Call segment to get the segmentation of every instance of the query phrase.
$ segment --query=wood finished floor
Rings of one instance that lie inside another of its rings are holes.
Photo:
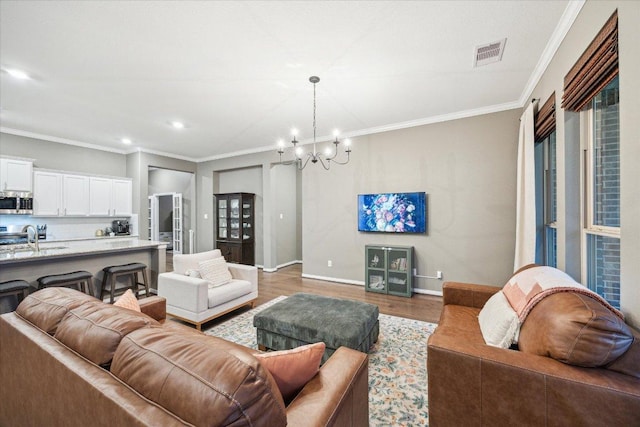
[[[258,276],[259,287],[257,305],[261,305],[281,295],[287,296],[298,292],[302,292],[361,301],[377,305],[381,313],[401,317],[436,323],[439,319],[442,308],[442,298],[437,296],[415,294],[410,298],[366,292],[362,286],[337,283],[313,279],[301,278],[302,268],[301,264],[295,264],[271,273],[266,273],[259,269]],[[242,308],[234,312],[211,321],[203,325],[203,329],[213,326],[231,318],[249,309],[250,308]],[[173,271],[172,257],[168,253],[167,258],[167,271]]]

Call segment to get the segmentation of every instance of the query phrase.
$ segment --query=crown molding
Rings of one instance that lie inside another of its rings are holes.
[[[521,108],[522,106],[519,101],[514,101],[505,103],[447,114],[409,121],[385,125],[348,132],[341,134],[341,139],[362,136],[391,131],[444,122],[499,112]],[[203,162],[224,159],[243,155],[254,154],[269,151],[276,151],[276,145],[273,145],[260,147],[255,149],[244,150],[197,159],[197,162]],[[316,138],[317,143],[327,142],[334,140],[333,136],[328,135]],[[306,139],[298,141],[299,146],[305,145],[313,143],[313,139]]]
[[[127,154],[127,151],[98,145],[74,140],[42,134],[10,128],[4,127],[0,127],[0,133],[4,133],[38,139],[75,146],[120,154]]]
[[[167,157],[174,159],[182,160],[196,163],[201,161],[199,159],[181,155],[172,153],[165,152],[157,150],[149,149],[140,147],[129,151],[125,154],[131,154],[139,152],[150,154]]]
[[[519,107],[522,108],[526,105],[533,92],[560,46],[566,35],[572,26],[580,11],[587,0],[572,0],[568,2],[567,6],[546,46],[519,99]]]

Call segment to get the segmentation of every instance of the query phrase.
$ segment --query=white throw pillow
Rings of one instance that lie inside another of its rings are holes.
[[[209,288],[223,285],[232,280],[231,272],[230,274],[224,257],[218,257],[208,260],[199,262],[199,271],[201,276],[210,283]]]
[[[502,291],[499,291],[488,300],[480,312],[478,318],[481,331],[486,344],[502,348],[509,348],[513,343],[517,342],[517,337],[519,330],[519,324],[518,317],[515,311],[511,306]]]

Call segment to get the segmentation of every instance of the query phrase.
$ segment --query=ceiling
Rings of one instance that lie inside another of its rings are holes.
[[[313,86],[307,79],[314,74],[321,78],[317,86],[317,140],[327,140],[336,127],[347,137],[522,107],[582,5],[582,1],[196,1],[0,1],[0,131],[121,152],[148,151],[196,161],[274,149],[279,138],[289,139],[290,127],[298,127],[302,143],[312,138]],[[497,41],[508,38],[501,62],[473,68],[474,47]],[[5,70],[20,69],[31,75],[29,80],[17,80]],[[178,130],[170,126],[173,120],[183,121],[186,128]],[[129,137],[133,143],[127,147],[120,140]]]

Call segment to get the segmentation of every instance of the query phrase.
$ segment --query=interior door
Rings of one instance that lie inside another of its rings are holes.
[[[150,240],[159,241],[159,226],[158,221],[159,199],[157,195],[148,196],[148,239]]]
[[[183,231],[182,222],[182,193],[174,193],[173,196],[173,250],[174,254],[180,254],[183,252],[182,243],[183,239],[182,238]]]

